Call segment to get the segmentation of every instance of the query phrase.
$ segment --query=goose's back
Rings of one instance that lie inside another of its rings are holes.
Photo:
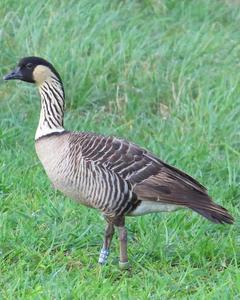
[[[86,133],[82,135],[75,134],[70,137],[73,144],[81,144],[81,151],[82,155],[86,160],[103,167],[117,175],[129,183],[132,189],[133,193],[137,198],[141,204],[136,209],[131,211],[132,215],[144,214],[149,212],[166,211],[171,211],[183,207],[188,207],[199,212],[206,209],[211,211],[214,204],[207,192],[206,188],[193,178],[180,170],[167,164],[148,151],[135,144],[119,138],[108,136],[109,137],[90,133]]]

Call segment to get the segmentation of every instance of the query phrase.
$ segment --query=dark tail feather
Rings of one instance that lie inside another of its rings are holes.
[[[233,224],[234,223],[234,219],[228,212],[225,208],[221,206],[214,203],[211,203],[209,207],[199,208],[191,207],[192,209],[206,218],[211,221],[215,223],[223,224],[225,223],[229,224]]]

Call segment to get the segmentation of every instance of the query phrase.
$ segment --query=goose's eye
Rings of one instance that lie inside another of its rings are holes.
[[[32,69],[33,65],[32,63],[28,63],[27,65],[26,63],[26,68],[28,69]]]

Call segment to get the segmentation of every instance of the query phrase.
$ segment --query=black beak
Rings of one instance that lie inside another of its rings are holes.
[[[12,80],[16,79],[21,80],[23,79],[23,76],[21,72],[20,67],[17,67],[17,68],[7,75],[2,78],[5,80]]]

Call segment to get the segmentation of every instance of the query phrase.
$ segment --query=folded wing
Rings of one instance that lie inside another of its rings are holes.
[[[84,133],[75,137],[81,145],[81,153],[85,159],[93,161],[97,164],[110,169],[118,174],[124,179],[130,182],[138,199],[148,201],[158,201],[162,203],[177,205],[190,208],[212,221],[216,223],[233,223],[233,219],[226,209],[219,205],[214,203],[208,194],[206,188],[190,176],[183,172],[165,163],[149,152],[132,143],[124,140],[113,137],[109,137],[88,133]]]

